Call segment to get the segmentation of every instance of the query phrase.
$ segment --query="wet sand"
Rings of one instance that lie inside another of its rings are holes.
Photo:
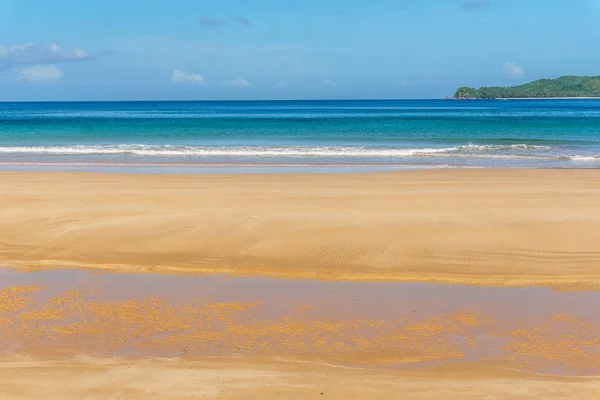
[[[329,280],[436,282],[496,286],[552,286],[567,290],[600,288],[600,252],[596,234],[600,229],[600,178],[596,170],[430,170],[369,174],[327,175],[134,175],[70,173],[0,173],[0,221],[0,264],[8,267],[37,268],[73,267],[132,272],[199,273]]]
[[[281,281],[263,278],[194,277],[128,274],[93,274],[83,271],[66,270],[29,273],[4,271],[0,288],[1,357],[13,354],[59,358],[86,355],[96,357],[181,357],[193,359],[215,356],[277,357],[298,360],[311,360],[342,366],[375,369],[410,369],[481,362],[530,373],[580,376],[600,374],[600,292],[558,292],[544,288],[490,288],[414,283],[331,283],[312,281]]]
[[[534,398],[559,398],[565,394],[593,396],[600,393],[600,351],[600,292],[560,292],[546,288],[496,288],[418,283],[380,283],[297,281],[260,278],[193,277],[176,275],[95,273],[71,269],[34,272],[0,271],[0,396],[4,398],[158,398],[177,399],[192,395],[213,398],[311,398],[323,394],[335,399],[350,398],[435,398],[451,390],[457,398],[514,398],[514,394]]]

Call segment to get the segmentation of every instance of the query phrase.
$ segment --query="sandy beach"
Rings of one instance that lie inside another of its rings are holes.
[[[600,179],[594,170],[522,170],[462,169],[359,174],[143,175],[76,173],[0,173],[0,234],[0,397],[8,399],[179,399],[203,397],[224,399],[261,398],[287,399],[450,398],[594,398],[600,395],[599,303],[600,257],[596,232],[600,231]]]
[[[6,400],[29,399],[129,399],[133,400],[160,399],[183,399],[200,398],[234,400],[267,398],[300,400],[309,399],[413,399],[507,399],[596,399],[600,394],[600,380],[593,378],[524,377],[516,373],[497,374],[496,370],[479,365],[477,370],[440,370],[400,373],[339,368],[314,363],[310,364],[281,361],[275,363],[271,361],[257,362],[252,365],[232,359],[189,362],[177,360],[102,360],[84,359],[68,361],[40,362],[24,359],[0,364],[0,395]],[[31,376],[37,376],[33,386]]]
[[[22,268],[75,267],[117,271],[199,273],[333,280],[407,281],[508,286],[546,285],[567,289],[600,287],[600,254],[596,234],[600,229],[600,179],[596,171],[574,170],[433,170],[370,174],[256,175],[137,175],[68,173],[0,173],[1,265]]]

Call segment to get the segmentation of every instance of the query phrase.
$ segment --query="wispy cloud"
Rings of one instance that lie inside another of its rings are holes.
[[[336,86],[336,83],[327,78],[326,78],[322,80],[322,84],[326,86]]]
[[[523,68],[515,63],[513,62],[506,62],[503,67],[503,72],[509,76],[510,77],[515,78],[519,78],[523,77],[525,73]]]
[[[286,82],[282,80],[281,80],[277,82],[276,86],[279,88],[285,88],[289,87],[289,84]]]
[[[28,43],[23,45],[14,44],[8,47],[0,45],[0,69],[19,68],[23,66],[31,66],[41,64],[54,64],[68,62],[77,62],[90,60],[91,58],[82,48],[71,48],[67,50],[62,50],[56,43],[48,44],[40,44]]]
[[[174,83],[197,84],[204,84],[204,77],[200,74],[186,73],[178,69],[173,69],[170,81]]]
[[[250,87],[254,85],[250,82],[246,80],[241,78],[231,80],[222,82],[224,85],[238,87]]]
[[[202,26],[207,27],[217,27],[225,25],[226,23],[225,21],[205,16],[202,16],[197,19],[197,23]]]
[[[463,2],[461,5],[462,8],[469,9],[480,9],[487,8],[491,6],[491,1],[489,0],[470,0]]]
[[[252,24],[248,18],[246,17],[240,16],[236,16],[233,18],[234,22],[247,26],[251,26]]]
[[[19,70],[17,78],[18,80],[27,81],[31,83],[41,83],[54,82],[62,78],[64,74],[54,65],[43,66],[39,65],[36,65],[24,68]]]

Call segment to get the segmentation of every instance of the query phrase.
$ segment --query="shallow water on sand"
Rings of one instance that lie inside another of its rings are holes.
[[[5,355],[13,353],[54,356],[92,355],[97,356],[171,357],[176,356],[195,357],[229,355],[273,356],[324,361],[343,365],[376,368],[413,368],[478,361],[490,362],[525,371],[566,375],[588,375],[600,373],[600,292],[559,292],[544,288],[497,288],[415,283],[379,283],[333,282],[145,274],[94,273],[76,270],[59,270],[32,272],[0,270],[0,347]]]

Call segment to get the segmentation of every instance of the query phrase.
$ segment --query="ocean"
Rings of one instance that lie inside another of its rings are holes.
[[[86,102],[0,103],[0,170],[75,170],[151,172],[207,172],[324,171],[388,170],[412,168],[484,167],[489,168],[600,168],[600,100],[523,100],[501,101],[404,100],[302,101],[136,102]]]

